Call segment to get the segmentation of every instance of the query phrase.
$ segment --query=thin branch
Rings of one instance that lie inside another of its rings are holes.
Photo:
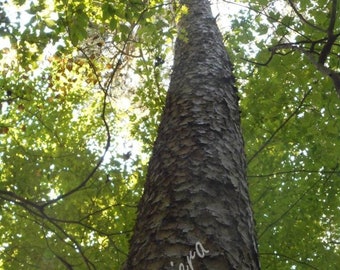
[[[21,197],[11,192],[1,190],[0,193],[8,197],[7,198],[1,197],[7,200],[11,201],[22,207],[32,214],[36,216],[37,216],[43,220],[46,220],[51,224],[67,238],[71,240],[71,242],[75,245],[78,252],[79,252],[83,259],[89,270],[94,269],[96,269],[95,265],[86,257],[84,253],[80,244],[70,235],[57,223],[51,219],[48,215],[44,213],[44,206],[39,205]]]
[[[58,259],[65,265],[66,269],[71,270],[73,270],[73,266],[69,263],[66,261],[68,260],[66,260],[59,255],[57,254],[53,251],[52,252],[57,258]]]
[[[36,216],[37,216],[43,220],[46,220],[51,224],[67,238],[71,240],[71,242],[75,245],[78,252],[79,252],[83,259],[89,270],[97,268],[94,265],[85,255],[80,244],[78,243],[76,239],[66,232],[62,227],[46,214],[44,212],[44,206],[39,205],[19,196],[12,192],[1,190],[0,195],[2,194],[8,197],[3,197],[2,198],[13,202],[22,207],[32,214]]]
[[[289,26],[290,25],[284,25],[288,28],[296,32],[307,40],[312,44],[310,52],[305,51],[303,48],[296,46],[300,49],[297,50],[303,51],[307,57],[316,67],[319,71],[325,75],[330,77],[332,81],[339,96],[340,96],[340,73],[333,70],[325,66],[324,64],[328,56],[331,52],[331,48],[335,43],[336,39],[340,36],[340,34],[335,34],[333,33],[337,16],[337,0],[332,0],[332,5],[330,13],[330,22],[327,30],[323,29],[313,24],[304,18],[300,12],[297,9],[292,0],[287,0],[294,11],[303,23],[317,30],[328,34],[328,37],[322,40],[326,40],[326,42],[321,52],[320,52],[318,61],[310,57],[314,50],[314,45],[320,42],[314,41],[316,42],[311,41],[309,37],[305,36]],[[263,12],[252,7],[234,3],[230,1],[224,0],[224,2],[236,5],[241,7],[246,8],[259,14],[264,15],[268,18],[272,19],[277,22],[283,24],[278,19],[272,18],[267,14]],[[251,60],[243,59],[251,63],[263,66],[265,66],[273,59],[273,54],[271,54],[268,60],[264,63],[259,63]],[[291,48],[293,48],[296,43],[290,43]]]
[[[272,222],[258,235],[258,239],[260,239],[267,231],[281,220],[283,219],[283,217],[287,215],[299,202],[317,186],[323,179],[321,176],[319,179],[315,181],[312,185],[301,194],[299,198],[286,209],[277,219]],[[337,164],[333,170],[333,173],[329,174],[325,181],[325,182],[329,182],[328,181],[337,170],[339,166],[339,164]]]
[[[258,156],[257,155],[263,151],[276,135],[279,131],[283,129],[290,120],[298,113],[305,101],[308,96],[311,92],[312,89],[309,89],[304,95],[300,102],[296,108],[283,122],[271,135],[262,145],[248,160],[247,162],[248,166],[254,158]]]
[[[311,52],[314,52],[314,48],[316,44],[325,42],[326,40],[327,42],[327,38],[323,38],[315,41],[307,40],[285,43],[281,43],[282,38],[279,42],[279,44],[275,46],[271,47],[268,48],[268,49],[271,53],[271,54],[266,62],[263,63],[257,62],[256,61],[245,58],[240,58],[243,60],[256,65],[262,66],[266,66],[270,63],[274,56],[275,55],[283,55],[280,53],[278,53],[278,49],[289,48],[294,48],[297,46],[306,44],[310,44],[311,48],[310,49]]]
[[[75,246],[77,251],[78,251],[86,265],[89,270],[93,269],[95,270],[96,268],[94,264],[87,258],[81,246],[75,238],[73,237],[68,233],[57,223],[50,219],[47,218],[49,217],[45,214],[44,214],[47,220],[59,231],[67,238],[65,239],[70,239],[71,241]]]
[[[57,259],[61,261],[62,264],[65,265],[66,269],[71,270],[73,270],[73,266],[65,259],[59,255],[52,249],[46,236],[46,232],[45,231],[44,237],[46,244],[49,250],[55,255]]]
[[[262,15],[275,22],[284,26],[307,40],[309,40],[309,37],[299,32],[295,29],[289,25],[285,24],[281,21],[277,19],[263,11],[257,9],[253,7],[237,3],[233,2],[235,1],[230,1],[224,0],[222,1],[229,4],[231,4],[247,9],[256,13]]]
[[[313,24],[304,18],[302,14],[298,11],[295,5],[292,0],[288,0],[289,3],[291,7],[302,22],[315,29],[322,32],[326,32],[326,30],[319,27]]]
[[[270,49],[276,51],[280,49],[285,49],[289,48],[300,52],[315,66],[317,70],[321,72],[323,75],[327,76],[331,79],[332,79],[334,86],[340,98],[340,73],[335,71],[316,60],[312,52],[308,51],[303,48],[299,46],[295,46],[294,44],[290,43],[286,43],[284,44],[279,44]],[[337,34],[333,36],[337,37],[336,38],[340,36],[340,33]],[[326,43],[325,47],[328,44]]]
[[[320,268],[317,268],[310,264],[302,261],[300,260],[295,259],[286,255],[279,253],[275,253],[277,252],[273,253],[264,252],[262,253],[263,252],[259,253],[260,256],[265,255],[270,256],[281,257],[285,259],[285,260],[289,260],[295,262],[295,263],[307,266],[312,269],[318,270]]]
[[[89,180],[93,177],[101,165],[110,147],[111,137],[110,132],[110,128],[105,116],[106,114],[107,100],[109,93],[108,89],[110,88],[114,77],[117,73],[122,63],[122,57],[126,47],[128,45],[130,36],[132,36],[134,27],[138,24],[134,24],[136,25],[132,26],[127,39],[124,44],[118,60],[109,78],[104,86],[99,79],[99,75],[96,68],[94,64],[88,55],[80,48],[78,48],[84,55],[87,59],[96,77],[100,87],[104,94],[103,101],[103,106],[101,116],[102,120],[104,124],[107,136],[106,144],[104,148],[104,151],[102,155],[95,166],[86,178],[77,186],[65,193],[60,195],[56,198],[45,203],[43,207],[53,204],[71,195],[79,190],[87,184]],[[139,17],[138,21],[141,19],[143,14],[148,10],[146,8]]]
[[[273,177],[277,175],[293,174],[298,173],[304,173],[309,174],[313,173],[322,174],[331,174],[335,173],[340,174],[340,171],[329,171],[311,170],[304,170],[302,169],[300,170],[282,171],[270,173],[269,174],[253,175],[248,175],[247,178],[262,178]]]
[[[266,62],[262,63],[251,60],[241,57],[241,60],[243,60],[252,64],[260,66],[266,66],[270,63],[273,58],[275,54],[274,52],[271,52],[271,54]]]
[[[87,184],[88,182],[94,175],[97,171],[101,165],[110,147],[111,139],[111,137],[108,123],[107,122],[105,117],[105,113],[107,104],[107,91],[104,95],[103,100],[103,104],[102,113],[101,117],[106,129],[107,137],[106,144],[104,148],[104,152],[103,153],[97,162],[97,163],[90,173],[87,176],[80,184],[67,192],[58,196],[57,198],[50,200],[43,204],[43,207],[53,204],[59,201],[68,197],[79,190]]]

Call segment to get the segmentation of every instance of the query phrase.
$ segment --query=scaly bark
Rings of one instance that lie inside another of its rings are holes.
[[[181,20],[179,26],[181,34],[176,43],[174,65],[166,103],[150,163],[143,196],[139,205],[137,221],[131,241],[130,252],[125,266],[125,270],[142,269],[207,269],[211,270],[234,269],[259,269],[254,227],[246,180],[246,166],[243,141],[240,128],[240,118],[237,95],[230,63],[223,44],[222,38],[210,9],[209,0],[188,0],[181,2],[189,7],[189,12]]]

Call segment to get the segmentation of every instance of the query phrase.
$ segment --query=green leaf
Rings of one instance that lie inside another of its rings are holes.
[[[114,17],[115,13],[115,9],[112,3],[108,2],[105,2],[102,6],[102,13],[103,19],[104,21],[113,17]]]

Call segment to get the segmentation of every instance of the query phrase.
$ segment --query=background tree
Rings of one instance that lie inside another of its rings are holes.
[[[0,130],[0,269],[68,269],[120,269],[127,256],[128,244],[135,218],[136,206],[142,192],[148,158],[154,142],[167,87],[171,65],[172,43],[177,34],[174,26],[184,10],[174,1],[76,0],[34,1],[0,1],[0,99],[1,103]],[[324,0],[310,1],[258,0],[234,2],[219,0],[212,5],[232,59],[240,96],[242,127],[246,148],[250,194],[255,215],[262,269],[335,269],[339,260],[339,167],[339,103],[334,82],[328,71],[339,73],[339,22],[338,17],[339,1]],[[327,56],[323,66],[319,63],[321,55]],[[231,27],[226,27],[226,22],[233,22]],[[235,15],[232,10],[237,7]]]
[[[259,269],[254,227],[246,180],[245,159],[240,124],[240,117],[237,95],[229,59],[225,51],[222,38],[210,9],[210,1],[196,0],[180,1],[188,10],[179,21],[179,36],[176,43],[173,70],[164,110],[149,166],[144,192],[138,208],[137,222],[131,242],[131,248],[125,269],[168,269],[189,267],[193,269]],[[202,250],[197,250],[197,243],[203,246]],[[189,253],[187,260],[183,262],[184,256]],[[195,250],[192,256],[190,249]]]

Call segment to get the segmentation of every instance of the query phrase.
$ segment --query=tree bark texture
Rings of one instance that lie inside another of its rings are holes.
[[[221,35],[211,12],[209,0],[187,0],[181,2],[188,7],[188,13],[184,15],[179,24],[179,37],[176,42],[173,72],[166,103],[150,163],[144,192],[138,208],[137,220],[125,269],[201,269],[217,270],[230,269],[259,269],[257,249],[253,221],[246,180],[246,166],[243,140],[240,128],[240,116],[236,91],[230,63],[223,44]]]

